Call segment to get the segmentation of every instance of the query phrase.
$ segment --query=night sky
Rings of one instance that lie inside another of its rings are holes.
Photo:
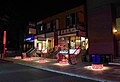
[[[15,35],[19,35],[19,29],[25,29],[25,28],[28,23],[29,22],[40,21],[40,20],[52,15],[56,14],[60,12],[62,12],[69,9],[80,5],[84,1],[86,0],[0,0],[0,17],[4,17],[3,18],[7,16],[7,22],[4,24],[6,25],[0,26],[1,31],[0,29],[1,34],[3,29],[7,29],[9,34],[7,35],[11,36]],[[13,40],[13,41],[17,38],[14,38],[8,37],[8,40]],[[13,36],[16,37],[18,38],[18,36]]]
[[[59,12],[62,12],[63,11],[79,5],[80,5],[82,1],[85,1],[83,0],[6,0],[8,1],[3,0],[3,1],[1,0],[0,3],[0,7],[1,13],[7,14],[7,15],[11,17],[11,19],[16,21],[17,19],[18,23],[20,21],[24,22],[25,21],[33,21],[40,20],[48,16],[53,15]]]

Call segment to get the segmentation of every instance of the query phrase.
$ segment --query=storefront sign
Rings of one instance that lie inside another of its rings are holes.
[[[80,53],[80,49],[70,49],[70,54],[76,54],[76,55]]]
[[[77,31],[77,36],[86,36],[86,32],[82,31],[78,30],[80,31]]]
[[[46,33],[46,38],[54,37],[54,32],[50,32],[52,33]]]
[[[71,28],[69,29],[65,29],[58,32],[58,35],[63,35],[67,34],[74,33],[76,32],[76,28]]]
[[[76,54],[76,55],[80,53],[80,49],[75,50],[77,49],[70,49],[69,52],[69,54]],[[58,53],[64,54],[68,54],[68,50],[62,50]]]
[[[68,50],[62,50],[58,53],[64,54],[68,54]]]
[[[26,41],[29,41],[34,40],[34,36],[30,36],[26,38]]]
[[[46,41],[46,38],[40,37],[38,37],[37,40],[42,41]]]
[[[77,28],[76,26],[77,30],[80,30],[85,31],[87,29],[85,27],[78,25],[77,24]]]
[[[42,35],[37,35],[37,37],[45,37],[45,34],[40,34]]]
[[[29,34],[36,34],[36,29],[32,28],[29,28]]]

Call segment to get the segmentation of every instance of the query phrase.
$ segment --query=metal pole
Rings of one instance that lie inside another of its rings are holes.
[[[68,61],[71,62],[70,55],[70,35],[68,38],[69,41],[68,46]]]

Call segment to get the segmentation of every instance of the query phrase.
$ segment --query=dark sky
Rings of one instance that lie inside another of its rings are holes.
[[[6,27],[8,31],[7,34],[7,40],[9,44],[16,44],[14,43],[18,41],[17,40],[21,34],[19,31],[22,29],[25,29],[28,24],[28,22],[40,21],[40,20],[52,15],[56,14],[60,12],[62,12],[71,8],[78,6],[84,1],[86,0],[0,0],[0,17],[5,16],[9,16],[7,17],[8,21],[7,23],[8,25]],[[1,40],[3,36],[3,32],[1,31],[4,27],[5,26],[1,27],[0,25],[0,41],[1,41],[0,43],[2,43],[2,40]]]
[[[35,21],[40,20],[48,16],[50,16],[62,11],[66,10],[79,5],[82,4],[80,3],[86,0],[6,0],[8,1],[4,0],[0,0],[0,13],[3,13],[8,15],[9,17],[10,15],[10,21],[13,21],[13,23],[19,24],[23,23],[22,24],[29,21]]]

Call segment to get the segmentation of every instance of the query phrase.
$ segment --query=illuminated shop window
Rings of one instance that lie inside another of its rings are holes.
[[[70,40],[70,47],[71,45],[70,49],[74,49],[76,44],[75,41],[75,37],[71,37]]]

